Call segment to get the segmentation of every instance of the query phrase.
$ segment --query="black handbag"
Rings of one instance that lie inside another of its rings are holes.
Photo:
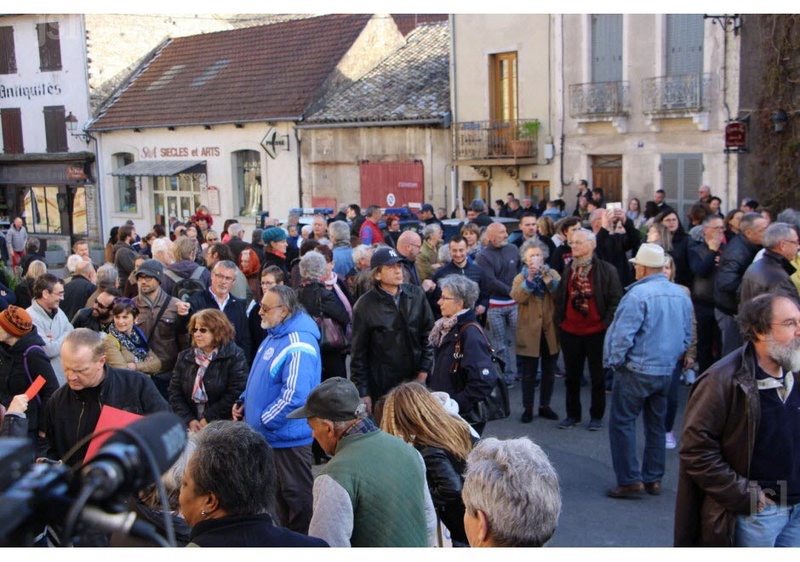
[[[483,336],[490,348],[491,359],[495,369],[495,383],[490,394],[475,404],[469,411],[459,413],[471,425],[502,419],[509,417],[511,410],[507,385],[503,376],[505,364],[494,352],[488,339],[480,325],[475,322],[469,322],[460,328],[455,346],[454,355],[455,360],[451,368],[451,373],[456,379],[456,388],[461,389],[466,385],[466,381],[460,369],[460,361],[463,356],[461,349],[463,332],[470,326],[475,326]]]

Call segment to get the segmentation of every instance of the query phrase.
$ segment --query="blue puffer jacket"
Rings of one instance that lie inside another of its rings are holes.
[[[288,413],[304,405],[309,392],[321,382],[321,366],[318,342],[320,334],[316,324],[306,313],[300,311],[280,325],[270,330],[258,350],[242,397],[244,401],[244,419],[252,427],[262,433],[273,448],[287,448],[307,445],[312,442],[312,432],[305,419],[285,419]]]

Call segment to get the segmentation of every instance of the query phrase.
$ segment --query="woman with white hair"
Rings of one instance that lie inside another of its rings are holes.
[[[542,547],[550,540],[556,529],[561,510],[561,497],[558,476],[544,451],[526,437],[507,440],[488,438],[478,443],[468,456],[462,495],[465,507],[464,526],[471,547]]]

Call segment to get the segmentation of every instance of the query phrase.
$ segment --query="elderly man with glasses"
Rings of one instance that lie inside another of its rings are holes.
[[[742,280],[741,291],[741,302],[745,302],[763,293],[770,292],[781,294],[798,301],[800,296],[790,276],[795,273],[796,269],[790,262],[797,256],[799,242],[797,230],[790,223],[776,222],[767,227],[764,233],[763,242],[765,250],[761,259],[755,260],[746,270]]]

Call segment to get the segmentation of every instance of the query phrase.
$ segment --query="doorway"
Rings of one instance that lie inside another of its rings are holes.
[[[594,188],[598,187],[603,189],[604,197],[606,202],[623,202],[622,208],[626,209],[627,207],[622,200],[622,155],[605,155],[603,156],[592,156],[592,180],[591,187]]]

